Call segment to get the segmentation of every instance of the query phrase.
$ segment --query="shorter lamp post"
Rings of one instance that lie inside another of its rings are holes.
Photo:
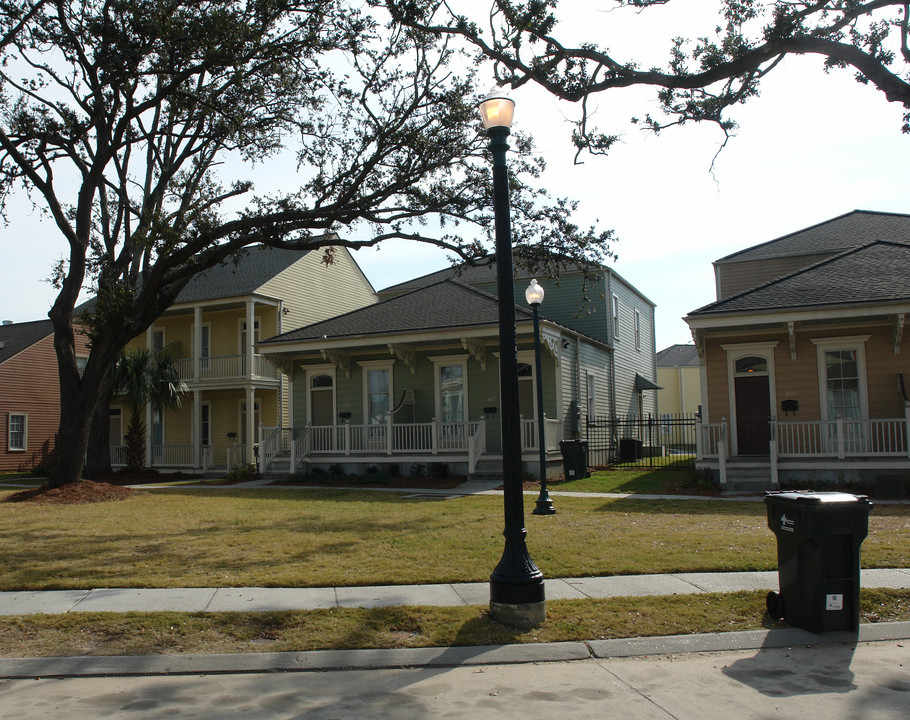
[[[540,492],[534,509],[532,513],[536,515],[544,515],[555,514],[552,501],[547,490],[547,479],[545,433],[545,418],[543,408],[541,354],[539,315],[539,307],[543,300],[545,294],[543,289],[534,278],[525,292],[526,300],[533,310],[533,320],[537,406],[538,445],[540,469]]]

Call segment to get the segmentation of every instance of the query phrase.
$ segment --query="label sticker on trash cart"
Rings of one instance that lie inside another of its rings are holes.
[[[836,611],[843,610],[843,594],[828,594],[826,597],[826,611]]]
[[[795,521],[790,519],[783,513],[781,516],[781,531],[791,532],[795,532]]]

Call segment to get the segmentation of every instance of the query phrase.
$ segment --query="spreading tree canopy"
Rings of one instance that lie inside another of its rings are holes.
[[[635,86],[655,87],[661,111],[632,119],[656,132],[669,126],[701,121],[716,123],[727,135],[735,125],[725,111],[758,95],[762,80],[788,56],[810,55],[822,58],[825,69],[851,71],[860,83],[873,85],[891,102],[901,103],[905,110],[902,131],[910,133],[910,4],[902,0],[704,0],[718,9],[718,22],[707,27],[699,37],[673,39],[663,66],[641,67],[639,58],[619,56],[609,50],[610,28],[623,18],[606,10],[655,14],[674,0],[605,0],[585,4],[587,12],[602,11],[584,43],[567,41],[558,22],[569,10],[569,3],[550,0],[515,2],[508,0],[370,0],[387,6],[398,21],[414,30],[437,37],[462,37],[483,56],[495,61],[497,79],[513,87],[535,82],[564,101],[580,102],[582,107],[573,139],[579,152],[606,153],[617,140],[617,135],[598,131],[591,123],[586,100],[597,93]],[[489,8],[482,18],[479,8]]]
[[[66,250],[52,277],[59,292],[49,314],[53,323],[61,391],[61,421],[52,486],[79,480],[93,411],[111,385],[109,370],[129,340],[143,332],[196,273],[232,259],[254,242],[281,248],[322,249],[329,264],[334,246],[363,247],[394,237],[433,243],[464,259],[481,256],[492,229],[491,182],[475,104],[486,89],[476,87],[475,64],[436,35],[404,31],[383,8],[346,0],[0,0],[0,209],[25,194],[57,229]],[[516,242],[546,247],[565,257],[604,260],[611,235],[572,225],[572,203],[550,199],[533,185],[542,166],[527,140],[517,137],[514,143],[512,202]],[[251,169],[296,152],[297,174],[281,181],[282,191],[256,193]],[[91,337],[91,355],[80,377],[74,351],[74,309],[81,290],[91,288],[95,303],[82,318]],[[13,231],[9,241],[27,242]]]

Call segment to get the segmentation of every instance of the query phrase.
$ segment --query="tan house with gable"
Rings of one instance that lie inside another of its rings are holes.
[[[656,353],[657,383],[661,388],[657,391],[658,412],[661,416],[670,415],[689,415],[697,412],[701,403],[701,365],[697,351],[694,345],[675,344]]]
[[[698,466],[716,474],[723,486],[747,488],[830,481],[870,483],[893,493],[907,493],[910,470],[910,362],[904,339],[905,320],[910,311],[910,216],[857,211],[727,257],[714,263],[720,299],[687,315],[706,381],[702,389],[702,424],[699,435]],[[757,282],[744,289],[750,272]]]
[[[189,390],[179,411],[161,413],[147,409],[147,465],[162,468],[220,469],[253,462],[261,426],[275,427],[287,422],[289,402],[286,372],[291,368],[280,369],[257,352],[256,344],[262,339],[376,302],[376,293],[347,249],[336,248],[333,261],[326,265],[323,250],[293,251],[254,246],[235,264],[230,262],[196,276],[179,295],[175,303],[131,346],[169,352]],[[127,410],[116,403],[112,406],[111,427],[112,461],[115,467],[125,463],[125,451],[121,441],[128,421]]]

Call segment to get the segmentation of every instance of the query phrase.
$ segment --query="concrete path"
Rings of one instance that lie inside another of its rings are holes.
[[[42,658],[0,662],[0,718],[21,719],[56,717],[89,718],[263,718],[423,720],[427,718],[538,719],[560,720],[613,717],[631,720],[762,720],[776,718],[906,720],[910,695],[909,650],[910,623],[863,625],[858,633],[815,635],[794,629],[650,639],[494,647],[131,657]]]
[[[32,614],[61,614],[71,612],[144,612],[167,611],[190,612],[256,612],[348,607],[369,608],[406,605],[452,606],[489,604],[489,583],[456,583],[450,584],[317,588],[185,588],[161,589],[106,589],[47,591],[0,591],[0,616]],[[554,579],[546,580],[546,598],[551,599],[576,599],[627,596],[646,596],[778,589],[777,571],[762,572],[714,573],[689,573]],[[910,588],[910,568],[900,569],[870,569],[861,571],[860,587]]]

